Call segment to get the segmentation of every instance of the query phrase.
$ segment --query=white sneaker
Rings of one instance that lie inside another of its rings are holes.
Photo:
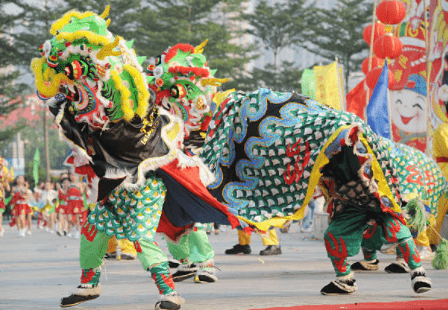
[[[31,230],[27,230],[26,233],[28,235],[32,235],[32,234]]]
[[[50,230],[49,232],[50,234],[54,234],[56,232],[54,230]]]
[[[68,236],[66,237],[71,237],[69,238],[73,237],[71,233],[70,233],[66,235]]]

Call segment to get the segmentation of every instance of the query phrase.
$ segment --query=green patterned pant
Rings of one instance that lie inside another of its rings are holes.
[[[337,214],[332,220],[324,234],[325,244],[328,256],[331,260],[337,276],[344,276],[350,273],[350,266],[347,261],[347,257],[356,255],[359,251],[362,243],[364,248],[368,249],[373,253],[381,248],[382,244],[388,244],[397,243],[403,255],[411,270],[421,266],[420,259],[416,251],[412,236],[408,228],[390,214],[379,211],[373,211],[367,212],[367,208],[351,206],[346,206],[343,212]],[[367,222],[372,218],[376,220],[377,225],[368,225]]]
[[[188,234],[190,235],[184,235],[180,240],[178,244],[170,243],[172,242],[167,241],[168,248],[170,253],[172,254],[174,258],[180,261],[185,261],[189,262],[198,263],[204,262],[214,257],[214,252],[212,247],[209,242],[206,232],[202,225],[196,224],[193,231]]]
[[[117,189],[111,193],[104,204],[97,204],[82,229],[80,256],[80,263],[83,271],[82,282],[95,285],[99,282],[100,272],[98,268],[100,267],[107,249],[108,240],[114,235],[119,239],[127,238],[135,244],[137,255],[142,264],[144,270],[150,271],[161,294],[168,294],[174,291],[174,284],[168,269],[167,256],[154,241],[154,238],[161,214],[165,196],[165,184],[152,173],[142,187],[133,191],[128,191],[124,189]]]

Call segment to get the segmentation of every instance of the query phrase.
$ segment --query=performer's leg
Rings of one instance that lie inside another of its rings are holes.
[[[368,217],[363,210],[346,206],[345,210],[335,216],[324,234],[324,239],[328,257],[330,258],[337,276],[337,280],[331,282],[321,290],[321,294],[325,295],[342,294],[349,294],[355,292],[357,288],[355,283],[356,281],[349,265],[347,261],[347,257],[356,255],[360,249],[364,231],[367,227]]]
[[[275,229],[273,228],[272,228],[268,230],[266,234],[264,234],[258,233],[262,239],[262,241],[263,245],[267,246],[264,250],[260,251],[260,255],[278,255],[282,253],[276,233]]]
[[[190,255],[190,260],[197,265],[198,269],[196,276],[194,280],[197,283],[212,283],[217,281],[217,278],[214,273],[215,270],[214,265],[214,251],[209,241],[208,237],[204,228],[199,224],[197,224],[194,231],[190,233],[188,240],[189,249]]]
[[[398,244],[398,248],[403,255],[405,261],[411,270],[411,277],[412,283],[411,283],[413,290],[417,293],[421,293],[431,290],[431,280],[427,277],[424,269],[421,264],[421,260],[416,248],[414,241],[408,227],[407,227],[389,214],[384,214],[384,218],[383,229],[385,242],[394,243]]]
[[[106,260],[107,259],[113,259],[117,257],[117,250],[118,244],[117,240],[115,236],[113,236],[109,239],[105,255]]]
[[[243,231],[244,230],[238,230],[238,244],[236,244],[233,248],[225,250],[225,254],[250,254],[251,252],[250,244],[251,240],[251,236]]]
[[[120,257],[124,260],[132,260],[136,258],[137,257],[137,253],[136,251],[133,243],[127,239],[119,239],[118,242],[118,246],[120,247],[121,253]]]
[[[379,265],[379,261],[377,258],[377,248],[376,244],[381,241],[382,228],[375,222],[370,222],[368,226],[363,235],[361,247],[363,254],[364,260],[355,263],[351,266],[351,270],[358,270],[369,271],[378,270]]]
[[[156,310],[161,309],[179,309],[184,300],[178,294],[175,290],[175,285],[168,267],[168,259],[166,255],[154,241],[150,241],[143,238],[141,238],[134,243],[137,251],[137,255],[144,269],[150,272],[153,279],[159,290],[160,296],[160,300],[156,305]]]
[[[90,300],[98,297],[101,291],[101,287],[99,283],[99,280],[101,272],[100,266],[102,265],[104,255],[106,252],[108,241],[110,237],[104,233],[97,230],[94,225],[87,223],[83,226],[82,231],[80,253],[80,263],[82,271],[81,280],[81,284],[73,294],[68,297],[62,298],[61,303],[61,307],[67,307],[76,305],[82,302]]]
[[[448,211],[448,198],[445,198],[445,195],[442,195],[439,200],[437,208],[437,215],[436,222],[434,226],[434,228],[440,235],[440,233],[444,218]],[[431,228],[430,232],[431,231],[429,235],[430,243],[433,244],[439,244],[440,241],[438,235],[434,232],[433,232]]]
[[[179,282],[195,276],[198,268],[190,258],[190,250],[189,241],[190,235],[183,235],[177,244],[171,242],[167,240],[168,249],[171,254],[175,260],[179,261],[179,263],[173,262],[175,261],[170,261],[170,267],[173,272],[173,278],[174,282]]]

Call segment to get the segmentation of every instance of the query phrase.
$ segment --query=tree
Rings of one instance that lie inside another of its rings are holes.
[[[8,1],[0,5],[0,86],[0,117],[6,117],[12,111],[24,103],[21,95],[30,88],[24,83],[18,83],[17,80],[23,73],[18,66],[23,65],[24,53],[22,48],[24,43],[20,37],[13,31],[20,24],[19,21],[23,19],[29,7],[22,1]],[[0,141],[9,139],[22,129],[24,126],[17,126],[15,127],[6,129],[0,132]]]
[[[169,47],[179,43],[186,43],[196,46],[208,38],[208,43],[204,50],[210,68],[218,69],[217,77],[224,78],[230,78],[234,80],[223,85],[224,89],[234,87],[244,78],[246,65],[254,56],[249,54],[256,48],[246,42],[240,42],[243,33],[239,24],[238,16],[242,10],[242,0],[229,0],[224,3],[217,0],[168,0],[164,1],[148,0],[149,5],[134,14],[133,18],[134,22],[130,27],[134,29],[135,47],[138,54],[155,57],[159,55]]]
[[[251,72],[252,78],[245,82],[243,86],[247,91],[256,89],[260,87],[265,87],[277,91],[283,91],[290,92],[294,91],[300,94],[301,90],[301,86],[300,81],[302,74],[302,70],[295,68],[293,62],[283,61],[281,65],[277,71],[273,64],[268,64],[262,69],[254,67]]]
[[[273,89],[279,91],[300,91],[300,86],[299,81],[302,73],[301,69],[296,67],[293,62],[283,61],[279,61],[279,55],[284,48],[295,46],[306,26],[305,19],[306,13],[309,9],[305,4],[306,0],[293,0],[286,2],[279,2],[269,6],[265,0],[259,2],[252,13],[242,15],[242,18],[247,20],[249,27],[246,32],[254,36],[259,47],[271,52],[273,56],[273,62],[261,68],[255,66],[251,72],[251,81],[245,86],[248,88],[257,88],[261,86]],[[302,28],[297,26],[302,24]]]
[[[355,71],[360,69],[363,58],[362,53],[367,51],[368,47],[363,39],[362,35],[365,25],[371,22],[373,7],[372,1],[364,0],[337,0],[336,6],[331,8],[319,8],[315,7],[309,17],[320,22],[318,24],[310,23],[303,35],[301,46],[306,49],[329,60],[334,61],[337,57],[339,62],[345,66],[345,79],[346,91],[348,91],[348,79],[351,71]],[[302,25],[296,25],[297,29]]]
[[[284,3],[280,2],[276,3],[272,6],[268,6],[266,1],[262,0],[255,8],[254,12],[250,14],[244,14],[242,18],[246,19],[251,27],[247,29],[247,32],[253,36],[264,44],[264,49],[272,51],[274,59],[273,63],[275,73],[278,69],[278,55],[282,49],[291,45],[294,43],[294,39],[298,36],[297,32],[299,28],[294,25],[302,20],[294,21],[295,17],[293,12],[303,5],[304,1],[300,0],[302,4],[294,2],[289,2]]]

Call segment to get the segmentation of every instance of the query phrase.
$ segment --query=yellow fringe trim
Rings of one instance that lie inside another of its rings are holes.
[[[111,43],[110,38],[109,40],[106,36],[102,36],[89,31],[81,30],[82,31],[77,31],[72,33],[68,32],[63,32],[57,35],[56,38],[59,41],[65,40],[66,41],[72,42],[79,39],[86,39],[90,44],[97,45],[102,45],[104,46]]]
[[[77,17],[75,18],[82,19],[91,16],[96,15],[98,15],[90,11],[84,12],[86,13],[81,13],[77,11],[73,10],[68,12],[61,18],[54,23],[53,24],[50,30],[51,35],[56,35],[58,31],[68,24],[70,21],[72,17]]]
[[[111,77],[115,85],[116,89],[120,92],[121,98],[121,106],[123,113],[123,119],[128,122],[131,121],[134,116],[133,105],[131,108],[131,103],[129,99],[131,96],[131,92],[124,86],[120,77],[117,71],[113,70],[111,72]]]
[[[106,22],[106,27],[110,27],[109,26],[111,22],[111,19],[107,19]]]
[[[142,118],[143,118],[147,115],[148,111],[148,102],[150,98],[150,94],[148,90],[146,85],[145,80],[140,71],[137,69],[128,64],[124,64],[124,70],[125,70],[130,74],[134,81],[137,87],[138,91],[138,107],[136,113]]]
[[[208,39],[207,39],[204,41],[199,45],[194,48],[194,53],[203,53],[203,50],[207,43],[208,43]]]
[[[101,60],[108,56],[120,56],[122,52],[118,51],[113,51],[114,48],[118,46],[120,38],[117,36],[116,36],[113,42],[109,44],[104,45],[104,46],[101,50],[97,55],[97,58]]]
[[[49,68],[42,74],[42,65],[46,62],[46,58],[42,58],[34,58],[31,63],[31,67],[35,76],[35,83],[39,93],[46,97],[52,97],[56,95],[59,91],[60,84],[64,81],[70,83],[70,81],[66,75],[62,73],[53,76],[48,72]],[[44,82],[44,75],[51,80],[45,81]],[[51,85],[46,85],[49,83]]]

